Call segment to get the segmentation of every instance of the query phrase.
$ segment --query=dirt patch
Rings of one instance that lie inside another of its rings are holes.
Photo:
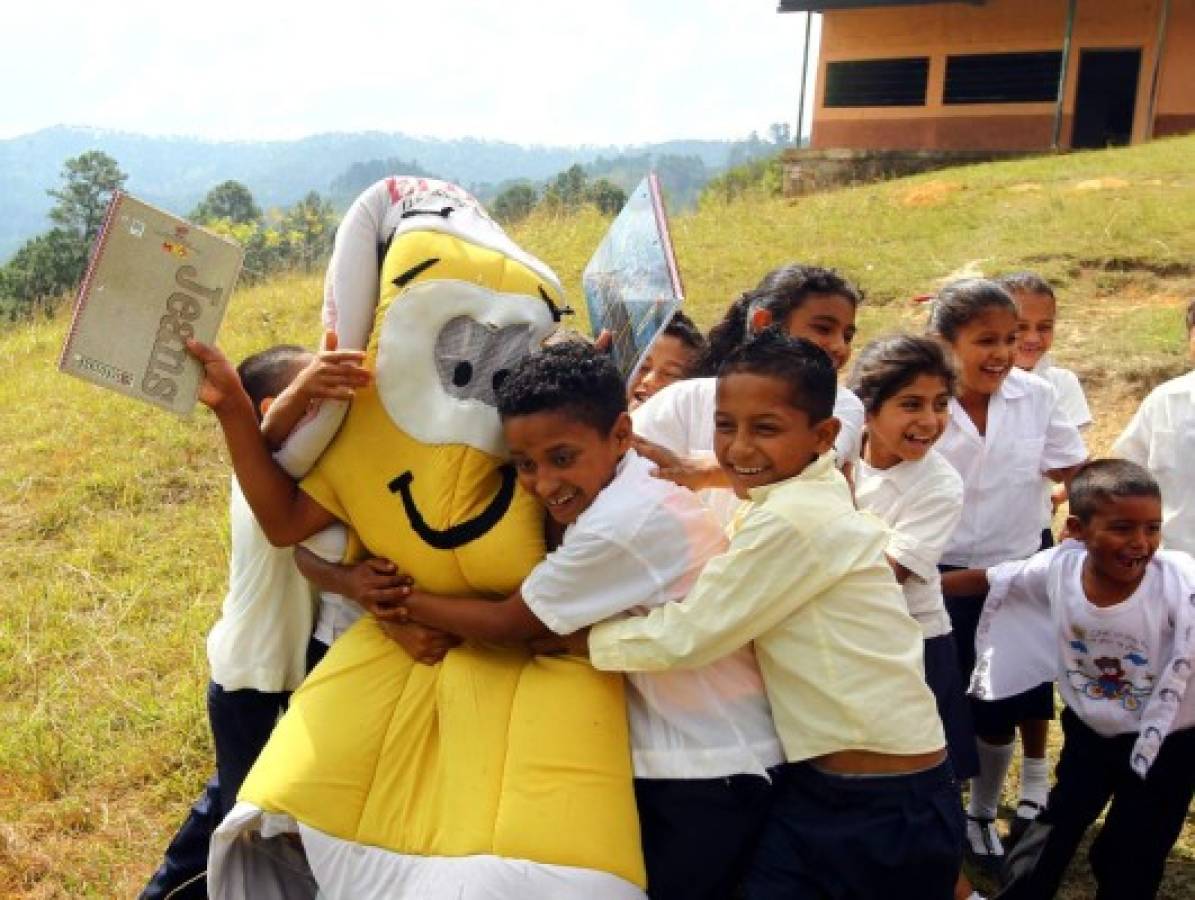
[[[962,183],[936,180],[917,185],[901,193],[898,199],[901,205],[907,207],[931,207],[943,205],[953,194],[964,189]]]
[[[1078,191],[1089,191],[1116,190],[1130,187],[1130,182],[1121,178],[1107,177],[1091,179],[1081,181],[1074,185],[1073,190]]]
[[[1008,187],[1008,191],[1014,193],[1031,193],[1040,192],[1044,189],[1041,184],[1034,182],[1022,182]]]

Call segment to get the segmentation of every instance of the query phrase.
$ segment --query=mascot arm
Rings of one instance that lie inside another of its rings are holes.
[[[514,643],[545,636],[552,633],[528,607],[519,591],[503,600],[495,601],[472,598],[446,597],[411,591],[397,614],[400,621],[405,617],[411,621],[455,634],[465,639],[493,643]]]
[[[246,499],[269,541],[276,547],[291,546],[334,523],[337,518],[300,489],[298,485],[272,457],[249,398],[236,380],[234,391],[229,384],[214,385],[212,389],[221,391],[220,396],[212,398],[211,407],[221,425],[237,480]],[[191,341],[189,348],[205,366],[205,387],[210,383],[212,366],[224,358],[220,352]]]

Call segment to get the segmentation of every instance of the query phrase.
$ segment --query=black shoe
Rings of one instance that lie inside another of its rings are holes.
[[[995,819],[972,816],[967,814],[966,839],[964,845],[964,854],[966,861],[991,879],[998,881],[1005,858],[1005,853],[995,827]]]
[[[1021,839],[1030,826],[1038,817],[1045,807],[1036,801],[1021,799],[1018,804],[1015,815],[1011,822],[1008,836],[1004,843],[1006,851],[1010,851]]]

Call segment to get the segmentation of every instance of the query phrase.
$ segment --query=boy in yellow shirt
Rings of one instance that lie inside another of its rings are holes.
[[[597,624],[573,649],[587,649],[596,668],[617,671],[651,671],[704,665],[753,641],[787,761],[776,770],[775,802],[745,883],[747,900],[826,898],[950,900],[960,867],[964,822],[934,699],[922,676],[922,637],[884,555],[888,535],[880,521],[854,507],[847,482],[834,466],[836,376],[828,356],[814,345],[770,329],[731,354],[718,371],[714,450],[737,495],[746,502],[735,520],[729,550],[709,562],[687,598],[637,617]]]

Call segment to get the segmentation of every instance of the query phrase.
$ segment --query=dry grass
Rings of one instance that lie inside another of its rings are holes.
[[[53,366],[67,321],[62,317],[0,332],[0,579],[8,586],[0,612],[0,898],[129,897],[139,889],[212,764],[202,700],[206,669],[203,640],[225,591],[227,468],[214,424],[206,414],[184,422],[57,374]],[[924,311],[907,302],[951,272],[1036,267],[1061,284],[1064,300],[1058,358],[1081,371],[1098,420],[1090,443],[1104,451],[1148,387],[1184,367],[1180,304],[1195,291],[1189,260],[1195,259],[1195,139],[1130,150],[982,166],[791,202],[758,197],[676,218],[673,232],[694,318],[708,326],[730,299],[778,263],[797,258],[836,265],[863,284],[872,299],[860,316],[861,340],[895,328],[921,328]],[[320,278],[295,276],[241,291],[235,298],[221,341],[233,357],[281,340],[315,344]],[[533,217],[515,237],[555,267],[578,308],[580,271],[608,224],[594,212],[566,218]],[[1195,822],[1188,822],[1162,894],[1170,900],[1195,896]],[[1081,865],[1066,888],[1069,900],[1092,895]],[[1129,185],[1075,191],[1084,180],[1115,178]],[[923,186],[935,181],[957,185],[948,191]],[[929,197],[910,206],[898,198]]]

